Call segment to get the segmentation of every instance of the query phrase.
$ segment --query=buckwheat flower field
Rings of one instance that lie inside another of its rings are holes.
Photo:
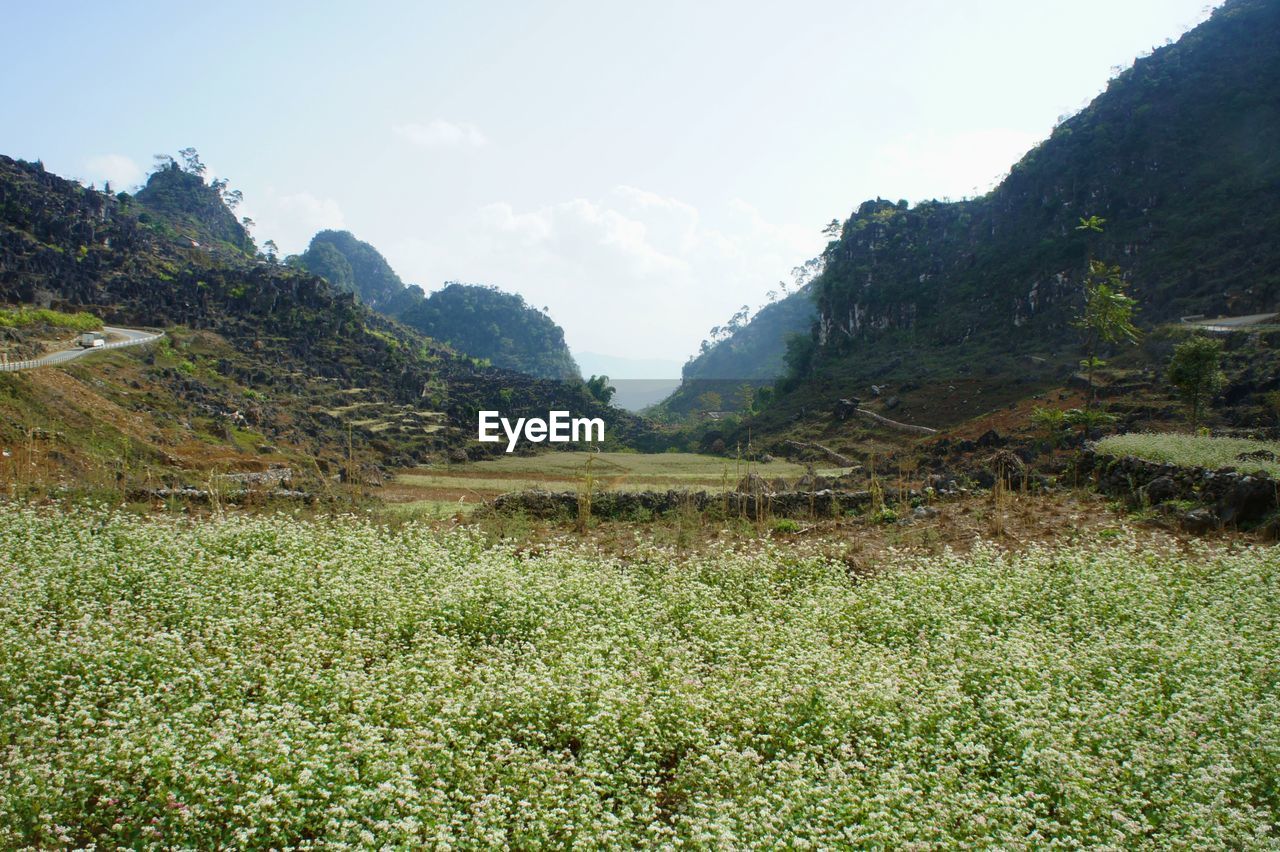
[[[474,533],[381,527],[358,519],[304,522],[278,517],[175,522],[91,509],[6,507],[0,522],[0,847],[557,847],[950,846],[1275,847],[1280,801],[1280,560],[1273,549],[1158,546],[1122,537],[1081,547],[898,559],[860,580],[805,550],[768,545],[685,560],[655,549],[621,562],[589,555],[569,542],[534,557],[484,545]]]

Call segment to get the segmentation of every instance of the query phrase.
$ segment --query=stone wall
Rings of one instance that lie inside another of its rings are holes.
[[[1258,524],[1272,516],[1280,505],[1280,483],[1266,474],[1240,472],[1229,468],[1215,469],[1188,467],[1150,461],[1129,456],[1119,458],[1087,449],[1081,452],[1079,471],[1091,475],[1102,493],[1125,498],[1136,506],[1161,507],[1175,501],[1197,504],[1192,508],[1178,507],[1179,517],[1185,526],[1195,529]]]
[[[597,492],[592,497],[590,511],[592,516],[603,518],[632,518],[644,515],[659,515],[678,511],[723,512],[726,516],[812,518],[833,517],[864,508],[872,502],[870,491],[821,490],[778,493],[721,493],[702,491]],[[578,517],[580,496],[575,492],[557,492],[530,490],[501,495],[488,504],[493,511],[504,514],[522,513],[535,518]],[[885,489],[884,500],[889,504],[915,495],[911,490],[900,496],[895,489]]]

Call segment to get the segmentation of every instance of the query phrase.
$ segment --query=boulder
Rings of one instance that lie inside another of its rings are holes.
[[[1247,475],[1233,478],[1233,482],[1226,488],[1216,506],[1216,512],[1223,524],[1237,524],[1260,520],[1272,511],[1276,505],[1276,483],[1268,478]]]
[[[1210,509],[1200,507],[1186,512],[1179,516],[1178,520],[1183,529],[1194,534],[1204,534],[1218,527],[1218,520]]]
[[[1178,496],[1179,490],[1177,483],[1170,476],[1160,476],[1148,483],[1139,490],[1146,503],[1153,506],[1163,503]]]
[[[843,421],[854,415],[861,403],[861,400],[857,398],[841,398],[837,402],[833,412],[834,416],[838,419]]]
[[[739,481],[735,489],[737,493],[741,494],[762,495],[769,495],[773,494],[773,489],[767,481],[757,473],[750,473]]]
[[[794,491],[816,491],[831,488],[833,484],[831,480],[826,477],[819,476],[815,474],[806,474],[796,482]]]

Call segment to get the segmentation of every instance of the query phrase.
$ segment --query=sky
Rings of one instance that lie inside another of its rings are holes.
[[[573,351],[678,364],[743,304],[758,308],[795,267],[823,250],[822,227],[870,198],[953,199],[984,193],[1063,116],[1085,106],[1121,68],[1209,16],[1205,0],[875,0],[790,0],[783,2],[552,0],[545,2],[323,2],[113,3],[0,0],[0,153],[42,162],[58,174],[121,189],[141,184],[156,154],[194,145],[213,174],[242,190],[258,243],[273,238],[285,254],[300,252],[320,228],[346,229],[380,249],[404,280],[431,291],[450,281],[490,284],[521,294],[563,326]]]

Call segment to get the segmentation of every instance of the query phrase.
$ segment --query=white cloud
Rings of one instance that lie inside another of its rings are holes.
[[[345,218],[337,202],[329,198],[321,198],[305,192],[293,193],[280,193],[269,187],[266,194],[257,199],[249,198],[236,212],[236,216],[247,216],[255,221],[254,235],[259,244],[268,239],[274,239],[283,254],[299,253],[305,249],[316,232],[326,229],[346,230]]]
[[[115,190],[125,190],[141,182],[144,174],[143,168],[128,156],[117,154],[104,154],[88,158],[84,163],[84,167],[90,180],[97,183],[109,181]]]
[[[413,122],[393,126],[392,130],[398,136],[417,146],[424,147],[482,147],[488,144],[488,140],[484,133],[474,125],[466,122],[452,122],[441,120],[434,120],[425,124]]]
[[[490,284],[521,293],[535,307],[549,306],[553,318],[565,328],[571,348],[629,357],[683,357],[693,353],[710,327],[720,324],[742,304],[761,305],[768,291],[795,266],[817,253],[823,245],[818,229],[770,223],[743,201],[733,202],[714,225],[688,202],[633,187],[620,185],[599,199],[579,198],[521,211],[509,202],[491,203],[455,221],[446,233],[385,246],[390,262],[406,278],[432,291],[448,279]]]

